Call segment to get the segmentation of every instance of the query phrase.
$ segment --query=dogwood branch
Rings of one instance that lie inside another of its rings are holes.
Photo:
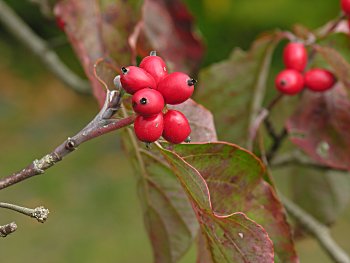
[[[339,169],[321,164],[311,160],[299,151],[291,151],[293,152],[283,153],[285,154],[280,154],[269,163],[273,167],[284,167],[290,165],[294,165],[307,167],[320,170],[335,170],[344,171],[344,169]]]
[[[69,138],[61,144],[53,151],[40,159],[35,160],[23,169],[8,176],[0,179],[0,190],[22,181],[36,175],[43,174],[45,170],[51,167],[61,160],[67,155],[76,149],[78,146],[87,141],[107,133],[127,126],[133,123],[135,119],[135,116],[130,116],[123,119],[112,119],[112,117],[120,107],[121,99],[120,92],[116,90],[108,91],[107,90],[105,102],[101,110],[89,124],[74,136]]]
[[[305,230],[307,230],[318,242],[327,254],[337,263],[350,263],[350,258],[341,247],[339,247],[337,243],[333,240],[329,232],[328,228],[319,222],[309,214],[294,203],[279,193],[279,195],[285,207],[289,214],[303,226]]]
[[[47,220],[49,212],[49,210],[42,206],[37,207],[33,209],[19,206],[12,204],[8,203],[0,202],[0,208],[5,208],[13,211],[18,212],[33,218],[37,219],[38,222],[43,223]]]
[[[66,84],[77,92],[86,94],[91,93],[90,84],[89,86],[88,81],[84,80],[79,77],[73,72],[63,63],[55,52],[50,49],[46,42],[37,35],[3,0],[0,0],[0,21],[8,30],[11,34],[15,37],[24,45],[31,50],[34,54],[40,58],[42,62],[46,65],[48,69]]]
[[[17,226],[15,222],[10,223],[5,225],[0,226],[0,237],[5,237],[14,232],[17,230]]]

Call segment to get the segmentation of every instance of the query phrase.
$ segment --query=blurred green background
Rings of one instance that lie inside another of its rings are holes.
[[[117,132],[86,143],[62,162],[41,175],[1,191],[0,200],[32,207],[43,205],[50,209],[51,213],[48,222],[42,225],[28,218],[10,211],[0,210],[0,224],[16,221],[19,227],[16,233],[0,241],[1,262],[19,263],[24,262],[46,263],[73,262],[152,262],[152,253],[143,225],[140,206],[137,198],[135,177],[130,163],[121,150]],[[39,158],[79,130],[94,116],[98,108],[94,99],[88,96],[78,95],[66,87],[49,72],[45,68],[38,59],[19,43],[0,25],[0,175],[4,176],[23,167],[34,159]],[[208,65],[226,58],[234,46],[239,46],[247,49],[254,38],[263,31],[279,28],[290,29],[294,23],[300,23],[310,28],[316,28],[339,14],[338,1],[332,0],[315,1],[307,0],[185,0],[196,19],[199,29],[206,43],[207,52],[203,65]],[[79,74],[83,73],[68,44],[63,33],[58,30],[54,22],[42,16],[37,6],[27,1],[9,1],[8,2],[16,11],[39,35],[48,40],[65,62]],[[312,239],[307,238],[297,244],[302,262],[331,262]],[[350,253],[350,208],[332,229],[332,233],[341,246]],[[186,263],[195,262],[195,251],[192,249],[181,262]]]

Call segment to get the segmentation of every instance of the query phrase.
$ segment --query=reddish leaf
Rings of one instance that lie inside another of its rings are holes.
[[[158,52],[166,61],[171,71],[184,71],[192,74],[198,69],[204,50],[203,45],[199,39],[195,34],[193,28],[193,18],[183,3],[179,0],[168,1],[166,0],[145,0],[143,8],[143,20],[139,24],[139,28],[135,31],[130,40],[138,51],[141,56],[144,56],[151,51],[150,47]]]
[[[337,84],[331,90],[321,93],[314,93],[306,91],[303,96],[299,106],[293,116],[288,120],[286,125],[292,142],[302,149],[312,158],[318,162],[331,167],[342,169],[350,169],[350,138],[349,134],[350,126],[350,102],[344,88],[341,84]]]
[[[181,111],[186,116],[189,121],[192,131],[190,136],[192,142],[208,142],[217,141],[216,131],[215,128],[212,113],[202,106],[203,105],[198,104],[191,99],[190,99],[185,102],[175,106],[169,106],[169,108],[175,109]]]
[[[275,244],[276,262],[297,262],[297,258],[294,248],[289,226],[286,221],[283,207],[277,198],[271,186],[263,180],[264,169],[260,161],[248,152],[234,145],[221,143],[219,144],[214,143],[212,144],[192,144],[188,146],[184,145],[176,146],[174,149],[184,160],[194,166],[205,180],[209,188],[213,209],[216,213],[223,214],[228,214],[234,211],[239,211],[245,213],[250,218],[264,227]]]
[[[266,83],[270,68],[270,64],[273,52],[276,46],[283,36],[280,32],[263,36],[255,41],[249,51],[245,52],[239,49],[235,49],[228,60],[215,64],[201,71],[199,79],[199,85],[201,86],[196,94],[199,102],[213,112],[216,124],[219,139],[234,142],[240,145],[252,145],[248,135],[262,106],[264,96],[266,87]]]
[[[218,214],[212,206],[213,196],[210,195],[207,183],[201,175],[201,168],[207,163],[213,164],[212,161],[218,158],[223,164],[230,163],[230,159],[223,159],[218,152],[207,151],[207,147],[219,150],[220,146],[232,148],[229,144],[214,143],[212,144],[186,144],[174,146],[175,150],[180,149],[184,150],[189,149],[189,156],[181,157],[171,150],[160,149],[163,154],[174,170],[183,186],[186,190],[189,196],[207,242],[213,261],[218,263],[227,262],[274,262],[274,258],[273,245],[268,235],[262,227],[247,217],[244,213],[240,212],[231,213],[234,211],[240,211],[233,208],[230,214]],[[216,169],[215,174],[218,176],[224,169]],[[214,191],[223,191],[226,187],[223,185]],[[191,159],[193,155],[194,159],[197,153],[199,158],[195,161]],[[191,151],[195,148],[200,151]],[[230,149],[235,152],[237,149]],[[212,160],[209,163],[208,158]],[[242,172],[240,176],[244,177]],[[199,159],[202,155],[202,160]]]
[[[190,247],[198,231],[198,224],[192,208],[186,195],[173,172],[159,154],[160,153],[146,149],[143,145],[138,143],[132,131],[128,130],[124,132],[123,141],[124,146],[133,159],[137,173],[139,192],[143,210],[145,224],[153,249],[155,263],[162,263],[166,262],[173,263],[177,262]]]
[[[102,2],[94,0],[69,0],[65,1],[60,1],[55,7],[55,15],[61,18],[65,24],[65,31],[72,45],[82,64],[86,74],[92,85],[94,94],[101,106],[104,100],[105,93],[98,80],[94,77],[93,68],[95,61],[101,57],[107,57],[112,58],[120,64],[130,64],[130,57],[127,39],[130,32],[136,24],[140,15],[137,6],[141,2],[137,0],[133,1],[111,0]]]

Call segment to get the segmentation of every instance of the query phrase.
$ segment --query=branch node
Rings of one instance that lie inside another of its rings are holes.
[[[65,148],[70,151],[72,151],[76,149],[76,144],[74,140],[71,138],[69,136],[65,145]]]
[[[10,234],[16,231],[17,229],[17,224],[14,222],[1,226],[0,227],[0,237],[5,237]]]
[[[43,223],[47,220],[49,212],[49,210],[42,206],[38,207],[36,207],[33,212],[32,215],[32,217],[37,219],[38,222]]]

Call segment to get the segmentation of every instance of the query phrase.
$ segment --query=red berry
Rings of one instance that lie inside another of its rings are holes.
[[[64,31],[65,27],[65,23],[63,19],[59,16],[57,16],[56,19],[56,24],[61,31]]]
[[[168,141],[172,143],[177,144],[182,142],[186,140],[190,134],[191,133],[191,129],[188,121],[186,117],[181,112],[174,110],[169,110],[164,116],[164,128],[162,136]]]
[[[291,42],[286,45],[283,52],[283,60],[286,68],[289,69],[294,69],[301,72],[306,68],[307,62],[308,57],[307,52],[303,44],[301,43],[295,42]]]
[[[164,101],[163,97],[157,90],[146,88],[147,89],[142,89],[136,92],[132,97],[132,106],[135,112],[143,116],[151,116],[160,113],[164,107]]]
[[[275,85],[278,90],[283,93],[289,95],[293,95],[298,93],[303,89],[304,85],[304,79],[300,72],[293,69],[287,69],[282,71],[277,75],[277,76],[275,80]]]
[[[140,115],[136,117],[134,124],[134,130],[136,135],[139,140],[145,142],[150,143],[155,141],[159,139],[162,134],[164,125],[163,120],[163,115],[164,114],[160,113],[159,114],[149,117],[145,117]]]
[[[306,72],[304,77],[305,81],[305,86],[309,89],[315,91],[324,91],[329,89],[333,86],[335,82],[335,78],[333,74],[327,70],[323,69],[316,68],[310,70]]]
[[[345,14],[350,15],[350,0],[341,0],[341,8]]]
[[[123,67],[122,69],[122,73],[120,77],[121,84],[125,91],[129,93],[129,94],[133,94],[137,91],[141,89],[148,88],[155,89],[156,87],[156,83],[153,77],[148,73],[144,70],[138,67],[134,66],[130,66],[128,67]]]
[[[174,105],[179,104],[185,101],[190,98],[194,90],[194,85],[196,82],[196,80],[192,79],[187,75],[181,72],[175,72],[166,76],[163,80],[159,82],[157,90],[164,96],[165,103]]]
[[[144,58],[143,59],[140,64],[139,67],[143,69],[153,76],[157,84],[168,74],[167,71],[166,65],[164,61],[161,57],[155,55],[155,53],[151,53],[151,55]]]

